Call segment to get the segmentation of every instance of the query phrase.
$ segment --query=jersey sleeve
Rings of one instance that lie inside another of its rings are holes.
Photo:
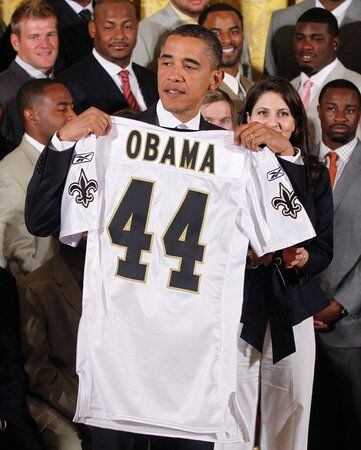
[[[250,241],[252,247],[258,256],[298,244],[315,236],[315,232],[308,216],[302,204],[297,197],[290,181],[273,153],[267,148],[258,153],[250,152],[248,178],[246,185],[246,195],[242,196],[240,207],[236,217],[237,225]]]
[[[75,148],[64,189],[62,198],[61,215],[60,240],[67,245],[76,246],[80,240],[84,233],[98,228],[98,206],[99,186],[95,154],[96,146],[96,137],[92,135],[78,142]]]

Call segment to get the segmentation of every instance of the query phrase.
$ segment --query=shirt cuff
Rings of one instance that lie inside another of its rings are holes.
[[[304,165],[303,159],[302,158],[300,149],[296,147],[294,147],[295,153],[295,155],[289,155],[285,156],[279,155],[281,158],[288,161],[298,165]]]
[[[50,148],[51,150],[60,151],[68,150],[74,146],[76,142],[74,141],[60,141],[60,140],[57,135],[57,131],[53,136],[50,143]]]

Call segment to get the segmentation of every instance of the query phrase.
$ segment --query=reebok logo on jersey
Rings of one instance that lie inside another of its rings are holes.
[[[93,158],[94,152],[90,152],[88,153],[78,154],[74,155],[73,159],[72,164],[79,164],[86,163],[90,162]]]
[[[78,181],[73,183],[69,185],[68,193],[72,196],[76,194],[75,200],[78,204],[82,204],[86,209],[94,199],[94,194],[98,189],[98,183],[94,180],[88,180],[83,169],[81,169],[80,175]]]
[[[272,181],[283,176],[284,174],[284,172],[282,168],[280,167],[277,168],[272,170],[267,173],[267,179],[268,181]]]
[[[296,220],[298,212],[303,209],[294,191],[289,191],[281,182],[279,185],[280,189],[279,193],[279,197],[273,198],[271,203],[273,207],[277,210],[282,208],[282,213],[284,216],[288,216]]]

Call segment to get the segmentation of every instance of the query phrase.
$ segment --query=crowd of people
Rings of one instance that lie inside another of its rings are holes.
[[[23,0],[16,8],[0,39],[0,450],[251,450],[258,444],[261,450],[358,450],[361,446],[361,244],[360,235],[361,149],[361,0],[307,0],[273,13],[267,38],[263,79],[252,80],[252,63],[241,11],[226,2],[172,0],[158,13],[139,22],[136,7],[130,0]],[[113,154],[101,161],[97,152],[102,144],[110,151],[123,138],[126,158],[119,162]],[[160,280],[165,266],[169,272],[166,294]],[[66,202],[83,206],[78,219]],[[66,177],[74,171],[80,177],[69,185]],[[117,201],[111,206],[111,192],[119,189]],[[115,253],[116,269],[107,260]],[[65,245],[67,234],[79,234]],[[169,224],[164,212],[173,211]],[[107,281],[114,277],[121,288]],[[151,218],[162,208],[158,221]],[[95,176],[104,169],[103,179]]]

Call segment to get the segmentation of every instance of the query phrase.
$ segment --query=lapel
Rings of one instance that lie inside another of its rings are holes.
[[[147,107],[151,105],[155,97],[151,91],[153,90],[153,83],[151,78],[153,74],[149,70],[149,74],[146,68],[144,68],[135,63],[132,63],[132,67],[136,76],[140,90],[142,94]]]
[[[347,42],[352,36],[354,30],[360,26],[361,14],[361,4],[360,0],[353,0],[347,10],[343,20],[340,27],[340,37],[341,41],[339,51],[345,46]]]
[[[12,77],[14,77],[18,82],[21,85],[25,84],[28,81],[32,79],[32,77],[19,65],[14,61],[12,61],[11,65],[10,65],[8,70]]]
[[[161,10],[165,20],[164,21],[164,25],[172,25],[172,28],[175,22],[179,22],[181,24],[182,22],[180,18],[176,13],[172,7],[170,3],[168,3],[166,7]]]
[[[62,31],[66,32],[66,27],[76,28],[77,32],[84,35],[87,38],[89,38],[88,28],[84,21],[79,17],[77,13],[73,10],[65,0],[55,0],[51,5],[56,13],[56,14],[60,19],[60,27],[64,29]]]
[[[356,176],[360,174],[361,170],[361,143],[359,139],[355,148],[352,153],[350,158],[345,167],[340,178],[337,183],[335,188],[333,192],[334,206],[334,211],[336,211],[343,198],[349,189],[354,180]]]
[[[341,78],[341,79],[344,78],[345,67],[339,60],[335,68],[330,72],[320,88],[319,88],[310,105],[308,111],[316,110],[317,112],[318,98],[319,94],[323,86],[324,86],[329,82],[333,80]],[[299,88],[300,79],[299,77],[298,84],[298,88],[295,89]]]
[[[107,99],[118,99],[119,103],[122,98],[125,100],[124,96],[108,73],[105,70],[99,63],[93,55],[94,54],[90,54],[85,60],[85,64],[87,67],[89,76],[91,80],[89,84],[102,94]]]
[[[63,296],[71,308],[77,312],[80,318],[82,307],[82,295],[79,287],[74,277],[69,269],[66,265],[62,257],[58,254],[56,254],[53,259],[53,267],[54,271],[53,275],[54,279],[59,287]]]
[[[26,140],[26,139],[24,135],[21,142],[19,147],[21,148],[29,162],[34,168],[40,155],[39,151],[32,145]]]

